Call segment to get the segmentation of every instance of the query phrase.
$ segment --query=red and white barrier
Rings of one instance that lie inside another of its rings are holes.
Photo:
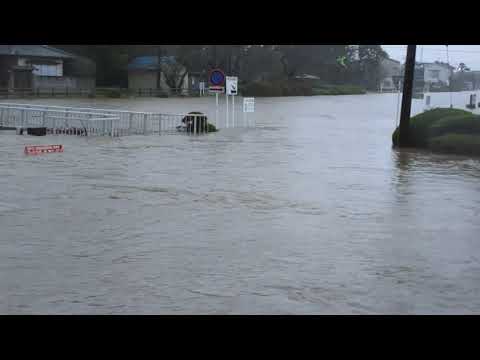
[[[39,146],[25,146],[25,150],[24,150],[26,155],[35,155],[47,153],[61,153],[65,150],[64,149],[63,145],[43,145]]]

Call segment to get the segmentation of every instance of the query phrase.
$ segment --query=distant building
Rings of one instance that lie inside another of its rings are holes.
[[[401,62],[388,58],[386,58],[381,61],[380,68],[381,77],[380,84],[380,91],[393,91],[397,90],[399,85],[397,80],[401,73]]]
[[[446,63],[438,62],[439,61],[431,63],[422,63],[418,62],[415,64],[414,87],[416,92],[444,91],[448,91],[453,73],[454,67]],[[402,67],[402,77],[404,73],[404,64]]]
[[[452,91],[463,91],[480,90],[480,71],[459,71],[454,73],[452,77]]]
[[[174,57],[168,56],[159,57],[157,56],[140,56],[132,59],[128,65],[128,88],[133,90],[146,89],[158,89],[170,94],[172,88],[167,84],[166,77],[169,76],[173,76],[176,86],[184,92],[190,89],[189,75],[186,68],[178,64]],[[169,71],[171,74],[165,74],[165,71]]]
[[[450,86],[450,79],[453,73],[454,67],[450,66],[445,63],[436,62],[434,63],[422,63],[423,67],[424,74],[425,90],[428,91],[437,86]]]
[[[94,62],[86,58],[75,55],[59,49],[44,45],[0,45],[0,88],[5,89],[44,89],[59,88],[82,89],[92,89],[95,87],[96,67]]]

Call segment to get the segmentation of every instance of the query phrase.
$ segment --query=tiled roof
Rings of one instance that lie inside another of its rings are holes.
[[[66,58],[74,58],[74,55],[62,50],[53,48],[49,46],[43,45],[0,45],[0,55],[15,55],[30,56],[43,57]]]

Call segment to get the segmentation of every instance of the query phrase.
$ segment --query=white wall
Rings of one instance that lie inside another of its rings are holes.
[[[446,83],[447,85],[449,84],[450,70],[447,68],[441,65],[435,64],[425,64],[424,67],[424,81],[427,82],[436,83],[440,81]],[[439,75],[438,79],[434,77],[431,76],[430,72],[431,70],[438,71],[439,71]]]
[[[33,76],[33,87],[43,89],[53,89],[51,88],[59,89],[63,89],[67,88],[72,89],[91,89],[95,87],[95,78],[87,78],[65,77],[51,77],[37,76]]]

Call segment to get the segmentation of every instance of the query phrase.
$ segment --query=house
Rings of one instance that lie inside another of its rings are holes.
[[[480,71],[457,71],[452,76],[452,91],[472,91],[480,89]]]
[[[428,92],[432,90],[443,88],[450,86],[450,80],[453,73],[454,68],[448,64],[440,62],[435,62],[433,63],[420,63],[418,64],[423,74],[424,87],[424,91]]]
[[[381,76],[380,85],[380,92],[387,91],[393,91],[398,90],[398,79],[401,74],[401,64],[399,61],[388,58],[386,58],[381,61],[380,66],[380,72]]]
[[[95,88],[96,67],[94,62],[86,58],[75,55],[59,49],[44,45],[0,45],[0,89],[41,89],[64,88],[89,90]]]
[[[416,62],[415,66],[414,83],[414,87],[416,92],[445,91],[449,90],[454,67],[446,63],[438,62],[439,61],[431,63],[424,63]],[[403,78],[405,67],[403,64],[401,72]]]
[[[128,88],[132,90],[147,89],[156,89],[168,93],[180,89],[184,93],[190,89],[189,75],[187,69],[176,61],[174,57],[168,56],[140,56],[132,59],[128,65]]]

